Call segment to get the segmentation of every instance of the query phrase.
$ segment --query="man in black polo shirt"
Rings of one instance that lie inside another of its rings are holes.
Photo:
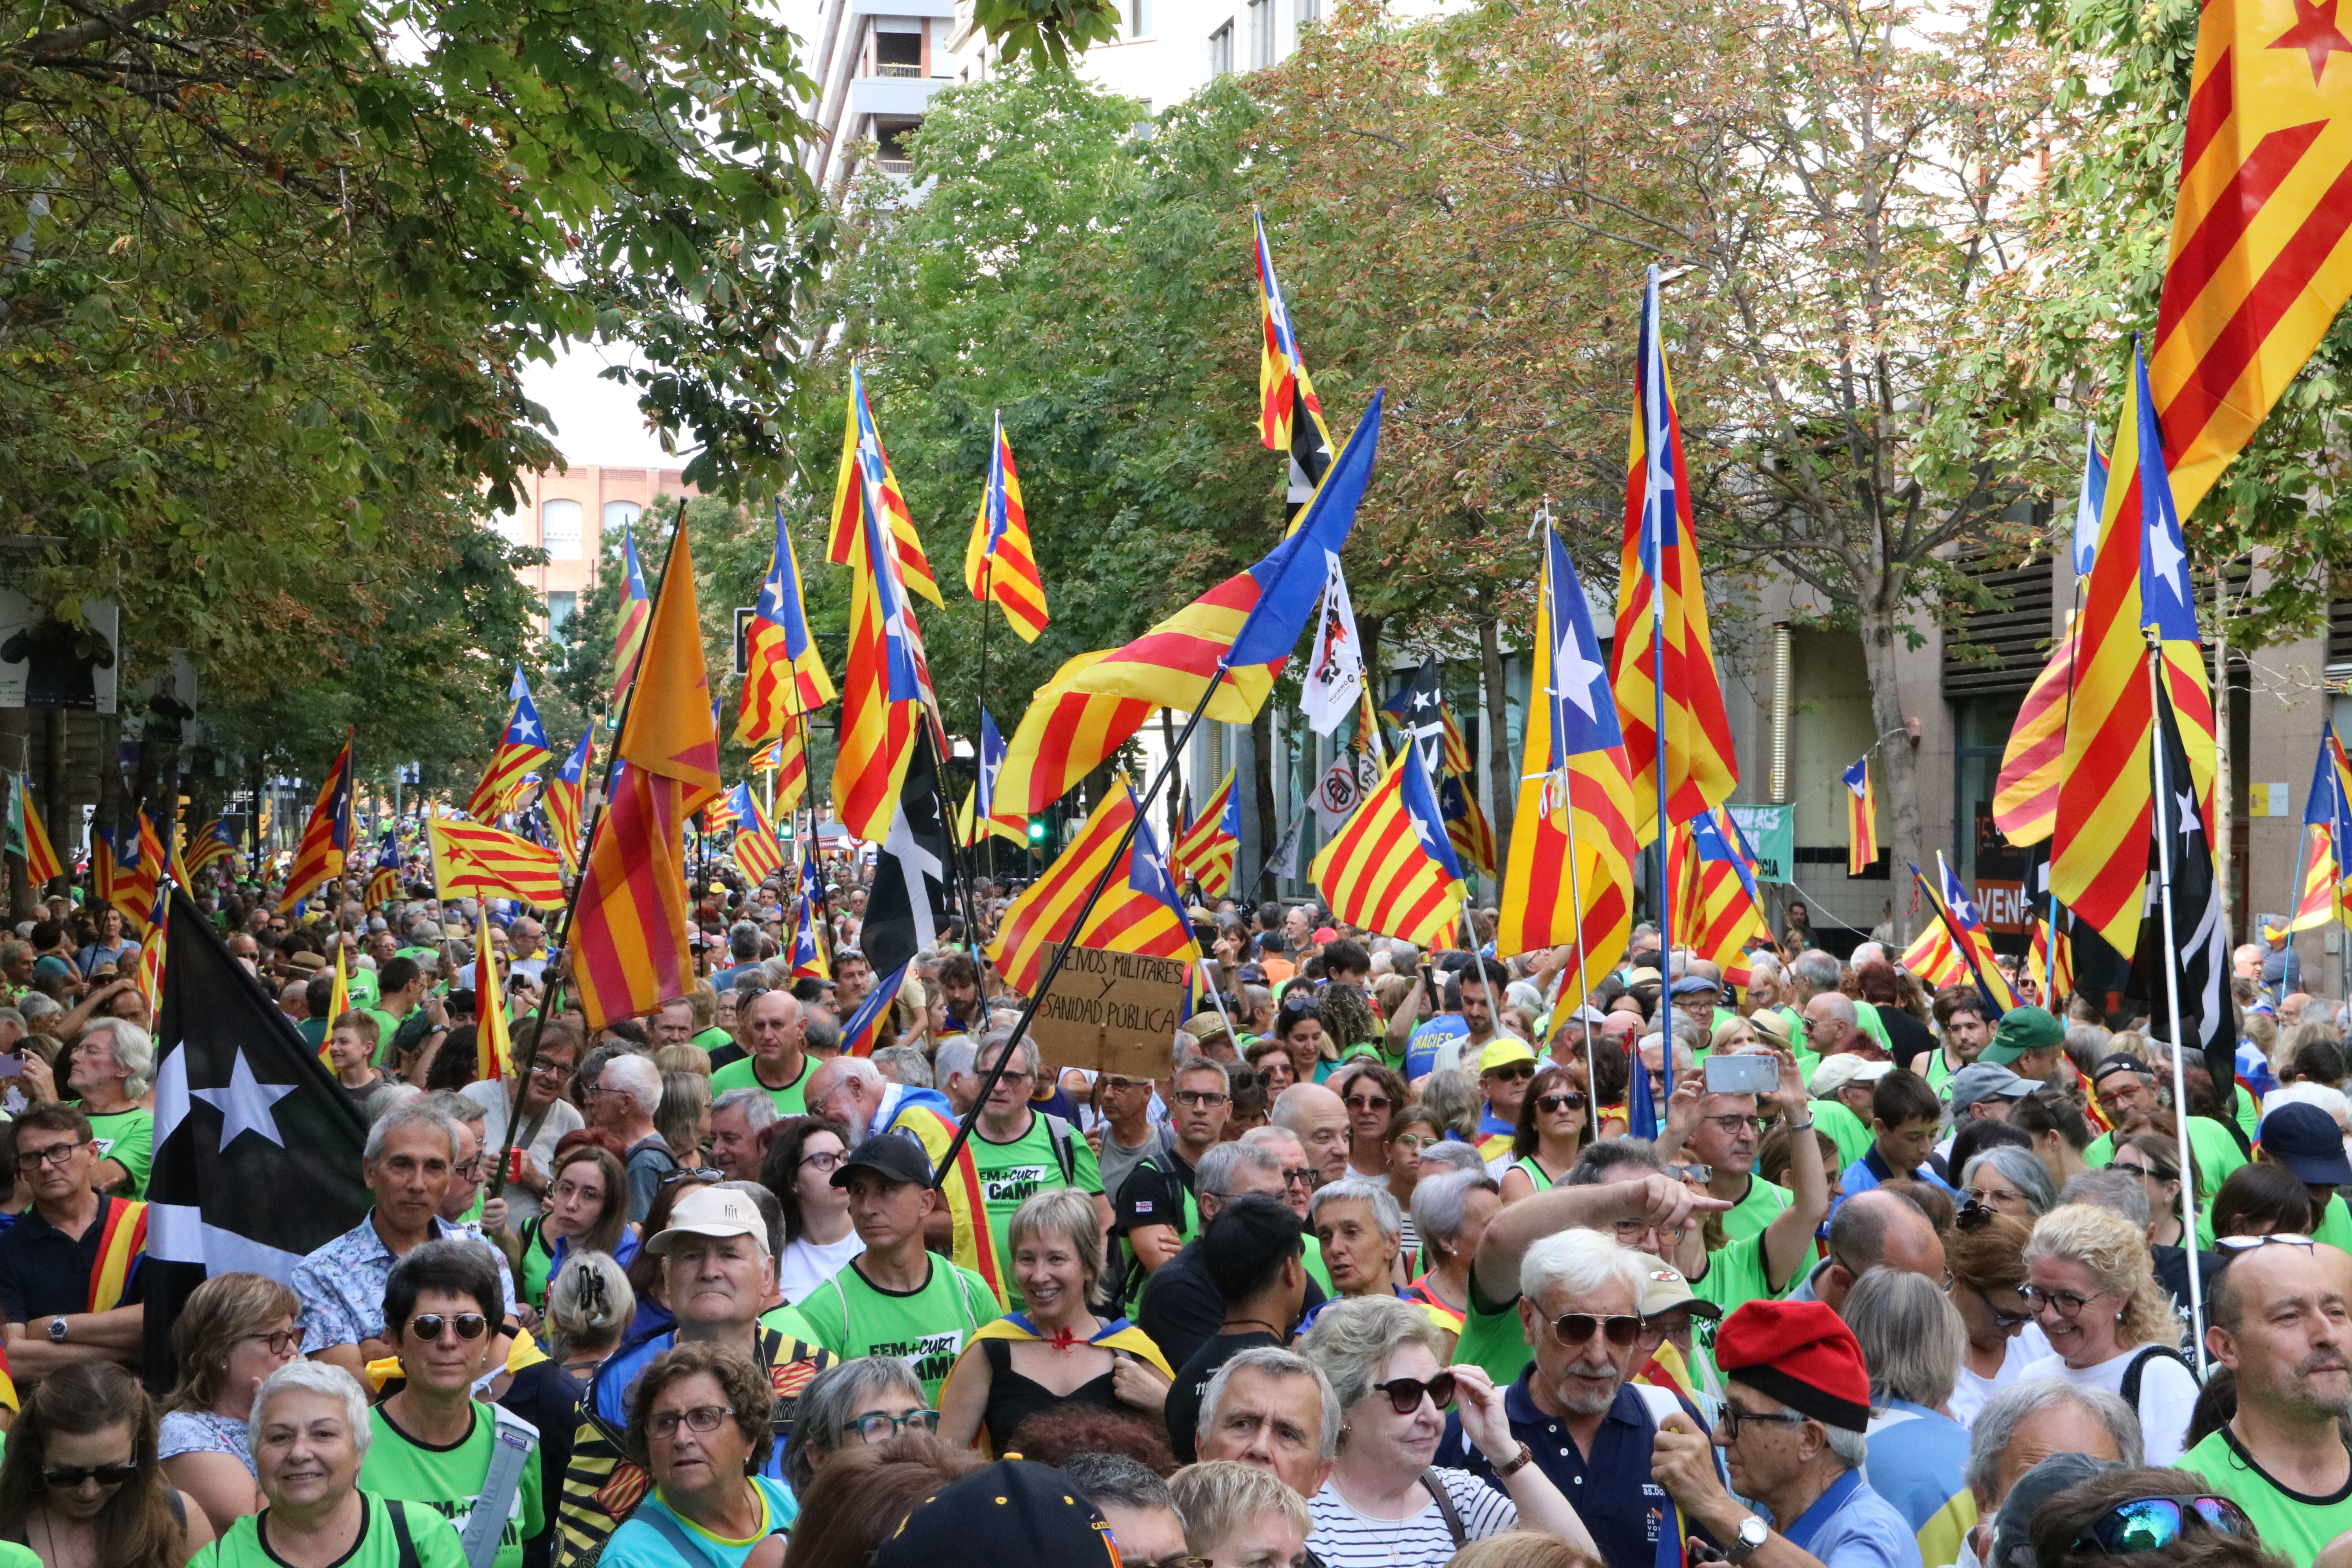
[[[1181,1366],[1205,1342],[1218,1333],[1225,1317],[1225,1303],[1205,1269],[1197,1236],[1149,1277],[1133,1317],[1173,1366]],[[1202,1156],[1195,1176],[1197,1212],[1203,1228],[1230,1200],[1251,1194],[1281,1199],[1285,1194],[1282,1163],[1271,1152],[1254,1145],[1221,1144]],[[1325,1293],[1309,1279],[1305,1305],[1309,1309],[1320,1304]]]
[[[31,1189],[34,1203],[0,1238],[0,1312],[11,1370],[20,1387],[71,1363],[101,1360],[137,1364],[143,1325],[138,1271],[145,1239],[145,1205],[98,1194],[91,1184],[100,1159],[89,1118],[72,1106],[52,1103],[33,1107],[16,1120],[17,1166]]]

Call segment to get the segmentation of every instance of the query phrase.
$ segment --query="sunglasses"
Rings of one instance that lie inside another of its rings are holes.
[[[1427,1380],[1401,1377],[1373,1386],[1372,1392],[1385,1395],[1396,1415],[1408,1416],[1417,1411],[1424,1396],[1441,1410],[1453,1402],[1456,1389],[1456,1377],[1450,1372],[1441,1372]]]
[[[120,1486],[134,1479],[139,1473],[135,1462],[96,1466],[63,1466],[44,1468],[40,1473],[47,1487],[62,1490],[72,1490],[91,1479],[105,1487]]]
[[[1586,1097],[1580,1092],[1569,1092],[1538,1096],[1535,1102],[1538,1113],[1549,1114],[1566,1111],[1580,1111],[1586,1104]]]
[[[446,1325],[459,1340],[471,1341],[482,1337],[488,1326],[487,1319],[480,1313],[462,1312],[447,1316],[436,1313],[419,1314],[410,1321],[409,1328],[414,1336],[427,1343],[438,1341]]]
[[[2216,1239],[2215,1248],[2233,1256],[2270,1245],[2284,1245],[2309,1251],[2315,1248],[2314,1238],[2297,1233],[2275,1233],[2265,1235],[2236,1235]]]
[[[2255,1531],[2246,1514],[2230,1499],[2212,1495],[2145,1497],[2118,1504],[2091,1524],[2074,1542],[2072,1550],[2095,1549],[2108,1555],[2126,1556],[2157,1551],[2180,1539],[2192,1517],[2218,1533],[2252,1539]]]
[[[1623,1346],[1633,1343],[1641,1334],[1645,1321],[1639,1315],[1573,1313],[1563,1314],[1552,1322],[1554,1338],[1564,1346],[1577,1346],[1590,1342],[1598,1331],[1613,1345]]]
[[[1393,1101],[1386,1096],[1349,1096],[1343,1103],[1350,1112],[1369,1111],[1385,1113],[1392,1109]]]
[[[1532,1062],[1520,1061],[1483,1072],[1482,1078],[1518,1081],[1531,1081],[1538,1070]]]

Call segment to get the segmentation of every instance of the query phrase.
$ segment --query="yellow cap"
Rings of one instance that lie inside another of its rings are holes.
[[[1519,1061],[1533,1061],[1537,1060],[1534,1052],[1526,1042],[1512,1038],[1497,1038],[1484,1048],[1479,1060],[1478,1069],[1480,1075]]]

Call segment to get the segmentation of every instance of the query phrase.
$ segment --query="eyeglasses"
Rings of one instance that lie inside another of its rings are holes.
[[[1748,1412],[1727,1401],[1722,1409],[1721,1421],[1730,1441],[1738,1441],[1743,1425],[1760,1423],[1774,1425],[1800,1425],[1809,1418],[1794,1412],[1767,1413]]]
[[[1407,1416],[1417,1411],[1424,1396],[1441,1410],[1453,1402],[1456,1389],[1456,1378],[1453,1373],[1442,1371],[1427,1380],[1402,1377],[1374,1385],[1371,1392],[1386,1395],[1395,1414]]]
[[[1213,1559],[1179,1553],[1155,1559],[1121,1559],[1131,1568],[1214,1568]]]
[[[1231,1097],[1223,1092],[1202,1091],[1180,1091],[1175,1092],[1174,1098],[1181,1106],[1189,1109],[1204,1109],[1228,1103]]]
[[[1150,1081],[1112,1076],[1107,1076],[1100,1080],[1101,1091],[1106,1093],[1121,1093],[1138,1090],[1149,1090],[1151,1086]]]
[[[1772,1118],[1727,1113],[1721,1115],[1701,1117],[1701,1121],[1714,1125],[1726,1135],[1735,1135],[1744,1128],[1761,1134],[1771,1124]]]
[[[57,1144],[36,1150],[18,1152],[17,1170],[28,1174],[37,1171],[45,1165],[63,1166],[78,1149],[89,1146],[94,1140],[84,1140],[78,1142]]]
[[[534,1061],[531,1071],[532,1076],[560,1080],[570,1075],[575,1070],[576,1062],[541,1059]]]
[[[488,1321],[481,1313],[462,1312],[447,1316],[436,1313],[420,1314],[410,1320],[409,1330],[416,1338],[429,1343],[438,1340],[445,1327],[451,1329],[458,1339],[467,1341],[478,1339],[488,1331]]]
[[[2284,1245],[2309,1251],[2315,1248],[2314,1238],[2298,1233],[2275,1233],[2265,1235],[2236,1235],[2216,1239],[2216,1248],[2233,1256],[2269,1245]]]
[[[1520,1061],[1486,1071],[1481,1074],[1482,1079],[1498,1079],[1515,1081],[1531,1081],[1538,1070],[1532,1062]]]
[[[299,1345],[301,1335],[299,1330],[288,1330],[244,1335],[236,1343],[239,1343],[255,1341],[263,1342],[273,1355],[286,1356]]]
[[[856,1417],[849,1425],[866,1444],[877,1444],[904,1430],[923,1433],[935,1432],[940,1416],[939,1411],[926,1408],[910,1411],[899,1416],[893,1416],[884,1412],[871,1412]]]
[[[1551,1326],[1554,1337],[1563,1346],[1577,1346],[1590,1342],[1597,1333],[1603,1334],[1610,1343],[1620,1346],[1631,1344],[1641,1333],[1644,1321],[1640,1315],[1571,1313],[1556,1318]]]
[[[648,1434],[656,1440],[668,1440],[674,1437],[681,1424],[693,1432],[707,1434],[717,1430],[725,1419],[735,1413],[731,1406],[704,1406],[682,1411],[660,1411],[650,1416],[646,1423]]]
[[[1283,1172],[1286,1186],[1303,1186],[1311,1187],[1318,1174],[1316,1167],[1306,1167],[1289,1168],[1286,1167]]]
[[[2003,1331],[2024,1324],[2032,1320],[2032,1313],[2022,1314],[2004,1312],[1993,1300],[1990,1293],[1980,1287],[1971,1286],[1991,1315],[1996,1326]]]
[[[452,1168],[453,1176],[467,1182],[478,1181],[482,1173],[483,1164],[481,1155],[478,1155],[472,1158],[456,1165]]]
[[[2095,1521],[2074,1541],[2072,1550],[2095,1549],[2111,1556],[2137,1555],[2167,1547],[2180,1538],[2192,1516],[2211,1531],[2234,1537],[2252,1538],[2255,1531],[2246,1514],[2230,1499],[2212,1495],[2147,1497],[2120,1503]]]
[[[847,1157],[845,1151],[830,1151],[805,1155],[799,1160],[799,1166],[813,1167],[822,1174],[833,1172]]]
[[[1426,1147],[1433,1146],[1444,1140],[1434,1135],[1424,1137],[1418,1134],[1403,1133],[1390,1140],[1391,1145],[1415,1152]]]
[[[2021,1295],[2037,1317],[2045,1310],[2054,1310],[2061,1319],[2071,1321],[2078,1316],[2085,1305],[2101,1292],[2087,1295],[2068,1291],[2045,1291],[2031,1285],[2021,1289]]]
[[[1349,1112],[1362,1112],[1366,1111],[1386,1113],[1392,1108],[1394,1101],[1384,1095],[1348,1096],[1343,1103]]]
[[[78,1488],[87,1480],[94,1479],[102,1487],[121,1486],[135,1479],[139,1469],[134,1462],[97,1466],[72,1466],[45,1467],[41,1473],[45,1483],[52,1489],[65,1490]]]
[[[1538,1113],[1550,1114],[1565,1111],[1580,1111],[1587,1103],[1585,1095],[1573,1091],[1539,1096],[1534,1102]]]

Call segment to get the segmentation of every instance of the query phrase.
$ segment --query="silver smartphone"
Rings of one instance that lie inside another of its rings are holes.
[[[1776,1058],[1763,1055],[1712,1055],[1705,1061],[1706,1085],[1708,1093],[1742,1094],[1765,1094],[1779,1089],[1780,1063]]]

